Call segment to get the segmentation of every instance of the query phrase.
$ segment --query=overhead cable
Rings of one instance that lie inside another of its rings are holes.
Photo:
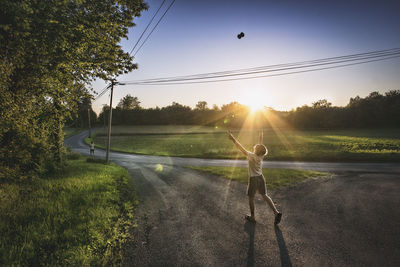
[[[389,57],[381,58],[366,61],[344,64],[327,67],[323,67],[298,71],[285,72],[281,73],[254,76],[246,77],[235,78],[223,79],[212,80],[202,81],[177,82],[159,83],[149,83],[151,82],[145,83],[126,83],[126,85],[134,84],[137,85],[175,85],[194,84],[198,84],[218,82],[223,82],[240,80],[244,80],[262,78],[288,75],[302,73],[317,71],[337,68],[350,66],[363,64],[373,62],[391,59],[400,57],[400,53],[399,55]]]
[[[151,19],[147,25],[144,30],[141,34],[139,38],[132,49],[129,54],[131,55],[134,50],[142,38],[145,32],[147,31],[148,27],[149,27],[156,16],[161,8],[164,4],[166,0],[163,0],[163,1],[157,11],[156,11]]]
[[[227,81],[223,78],[244,76],[242,78],[249,79],[248,76],[272,72],[286,72],[301,69],[314,69],[310,71],[314,71],[322,69],[328,69],[322,66],[332,65],[330,68],[361,64],[393,58],[400,56],[400,48],[391,49],[343,56],[299,62],[273,65],[227,71],[207,73],[183,76],[168,77],[142,80],[132,81],[122,81],[126,84],[130,84],[155,85],[155,84],[162,85],[176,84],[178,81],[186,84],[191,83],[197,83],[223,81]],[[272,75],[264,76],[256,76],[259,77],[267,77]],[[239,78],[229,79],[232,80],[238,80]]]
[[[157,27],[162,20],[166,14],[170,9],[174,3],[176,1],[174,0],[173,0],[166,10],[160,18],[149,34],[148,34],[146,38],[134,54],[134,58],[136,55],[140,50],[146,42]]]

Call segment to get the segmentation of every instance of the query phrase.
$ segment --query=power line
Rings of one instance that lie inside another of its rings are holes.
[[[350,55],[321,59],[299,62],[274,65],[264,66],[252,68],[234,70],[228,71],[207,73],[192,75],[163,78],[154,79],[140,80],[135,82],[151,82],[158,81],[156,82],[180,80],[184,79],[188,80],[197,79],[214,78],[218,78],[225,75],[228,76],[233,74],[238,75],[246,75],[251,74],[257,71],[278,71],[285,70],[285,68],[293,67],[312,66],[312,64],[321,64],[319,63],[331,64],[340,62],[340,60],[359,60],[371,57],[380,56],[392,55],[394,53],[400,53],[400,49],[396,48],[397,49],[393,49],[377,51]]]
[[[134,56],[136,56],[136,55],[146,42],[155,29],[159,24],[163,18],[172,6],[176,0],[173,0],[166,10],[160,18],[157,23],[138,49],[135,53]],[[145,29],[142,33],[132,49],[129,54],[131,55],[134,50],[140,41],[144,34],[147,30],[158,13],[164,4],[166,0],[163,0],[163,1],[158,9],[155,13],[152,18],[147,25]],[[110,89],[111,85],[107,85],[106,87],[102,89],[100,93],[96,96],[93,102],[97,100],[102,96]]]
[[[263,78],[270,77],[288,75],[336,68],[363,64],[396,58],[400,57],[400,48],[395,48],[393,49],[382,50],[342,56],[311,60],[300,62],[288,63],[249,68],[218,72],[206,73],[192,75],[150,79],[134,81],[123,81],[121,85],[172,85],[195,84],[232,81]],[[95,97],[94,102],[98,99],[110,89],[110,85],[108,85]],[[266,74],[264,73],[277,72],[272,74]]]
[[[370,60],[359,62],[345,64],[337,65],[338,66],[322,67],[318,68],[299,71],[294,71],[281,73],[264,75],[258,76],[245,77],[225,79],[212,80],[204,81],[182,82],[159,83],[126,83],[127,85],[129,84],[144,85],[179,85],[194,84],[198,84],[218,82],[223,82],[240,80],[244,80],[262,78],[280,76],[295,74],[324,70],[337,68],[350,66],[363,64],[373,62],[391,59],[400,57],[400,55],[396,55],[391,57],[381,58]]]
[[[124,81],[125,84],[158,85],[201,83],[245,79],[263,77],[276,76],[278,75],[273,75],[250,77],[245,77],[229,79],[221,79],[221,78],[242,76],[246,76],[271,72],[278,72],[287,71],[305,68],[315,68],[309,71],[314,71],[322,69],[328,69],[352,65],[362,64],[370,62],[392,58],[400,56],[400,48],[392,49],[342,56],[299,62],[274,65],[264,66],[252,68],[227,71],[219,72],[207,73],[192,75],[150,79],[134,81]],[[321,68],[326,65],[339,65],[327,68]],[[349,62],[357,62],[353,64],[344,64]],[[197,80],[205,80],[203,81],[193,82]],[[308,72],[306,71],[300,71],[303,72]]]
[[[143,42],[138,49],[134,54],[134,58],[136,55],[140,50],[149,38],[153,32],[162,20],[166,14],[172,6],[174,4],[175,0],[173,0],[166,10],[160,18],[157,23],[153,28],[149,34]]]
[[[110,87],[110,85],[107,85],[107,86],[103,88],[99,94],[95,97],[93,102],[97,100],[107,92]]]
[[[301,68],[311,67],[323,65],[335,64],[350,61],[356,61],[371,58],[386,56],[395,54],[400,53],[400,49],[398,51],[375,54],[363,55],[355,57],[355,55],[353,55],[342,57],[324,59],[309,61],[276,65],[266,66],[255,68],[236,71],[232,71],[227,73],[220,73],[222,72],[199,75],[182,76],[175,78],[170,78],[155,80],[158,82],[167,82],[176,81],[210,79],[227,77],[232,76],[240,76],[252,74],[256,74],[266,72],[273,72]],[[154,83],[154,80],[150,81]],[[144,82],[150,82],[149,80]]]
[[[161,8],[164,4],[166,0],[163,0],[163,1],[160,6],[151,19],[144,30],[141,34],[139,38],[132,49],[129,54],[131,55],[134,50],[140,41],[144,34],[147,30],[148,28],[149,27],[156,16]]]

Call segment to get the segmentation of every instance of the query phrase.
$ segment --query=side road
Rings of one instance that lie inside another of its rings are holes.
[[[370,265],[400,266],[400,234],[399,230],[400,214],[398,207],[400,200],[400,164],[284,163],[280,162],[272,163],[267,161],[265,167],[301,168],[332,172],[333,176],[310,180],[294,186],[269,192],[284,214],[281,225],[274,227],[272,213],[259,198],[256,203],[256,215],[258,222],[254,224],[245,222],[243,216],[248,212],[248,208],[245,185],[181,167],[185,165],[215,164],[244,165],[244,161],[206,160],[132,155],[111,152],[111,160],[127,168],[134,180],[140,201],[137,212],[138,226],[133,233],[134,239],[126,246],[124,266],[185,266],[189,265],[240,266],[308,266],[333,265],[337,266]],[[81,153],[88,154],[90,149],[82,141],[87,132],[66,140],[66,144]],[[97,149],[96,156],[103,156],[105,152]],[[164,168],[157,168],[157,164],[162,164]]]

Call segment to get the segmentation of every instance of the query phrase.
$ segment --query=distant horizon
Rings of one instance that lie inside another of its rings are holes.
[[[261,108],[271,108],[276,111],[283,112],[289,112],[296,109],[296,108],[301,107],[306,105],[309,106],[316,102],[320,100],[326,100],[330,103],[335,107],[344,107],[349,104],[351,98],[360,97],[360,98],[364,98],[368,96],[373,92],[377,92],[382,95],[390,91],[396,91],[400,90],[400,88],[398,89],[392,89],[384,91],[380,91],[376,90],[370,92],[365,95],[359,95],[351,96],[345,104],[341,105],[334,104],[333,102],[326,98],[318,99],[316,99],[310,103],[306,103],[292,108],[287,110],[278,109],[270,106],[265,105]],[[140,103],[140,106],[145,109],[153,109],[160,108],[160,109],[165,107],[170,106],[174,103],[173,102],[177,103],[181,105],[191,107],[189,108],[194,109],[196,104],[201,101],[205,101],[203,100],[198,100],[193,106],[185,104],[180,102],[174,101],[167,105],[163,106],[145,106]],[[246,106],[250,108],[249,105],[242,103],[238,101],[231,101],[231,102],[220,104],[222,105],[217,105],[220,109],[223,105],[227,105],[233,102],[236,102],[242,105]],[[207,106],[209,109],[213,109],[214,104],[211,104],[206,101],[207,102]],[[93,111],[98,115],[101,113],[101,109],[98,111],[94,110],[92,106]],[[113,108],[115,109],[119,101],[119,99],[117,103],[113,101]],[[141,102],[140,97],[138,100]]]

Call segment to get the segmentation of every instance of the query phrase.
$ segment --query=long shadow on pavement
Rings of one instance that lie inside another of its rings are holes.
[[[244,224],[244,228],[245,232],[247,232],[249,236],[249,246],[247,254],[247,266],[250,267],[254,266],[254,242],[255,228],[256,224],[251,222],[247,222]]]
[[[281,231],[279,227],[276,224],[274,228],[280,252],[281,264],[281,266],[286,267],[292,267],[292,265],[289,254],[287,249],[286,244]]]

